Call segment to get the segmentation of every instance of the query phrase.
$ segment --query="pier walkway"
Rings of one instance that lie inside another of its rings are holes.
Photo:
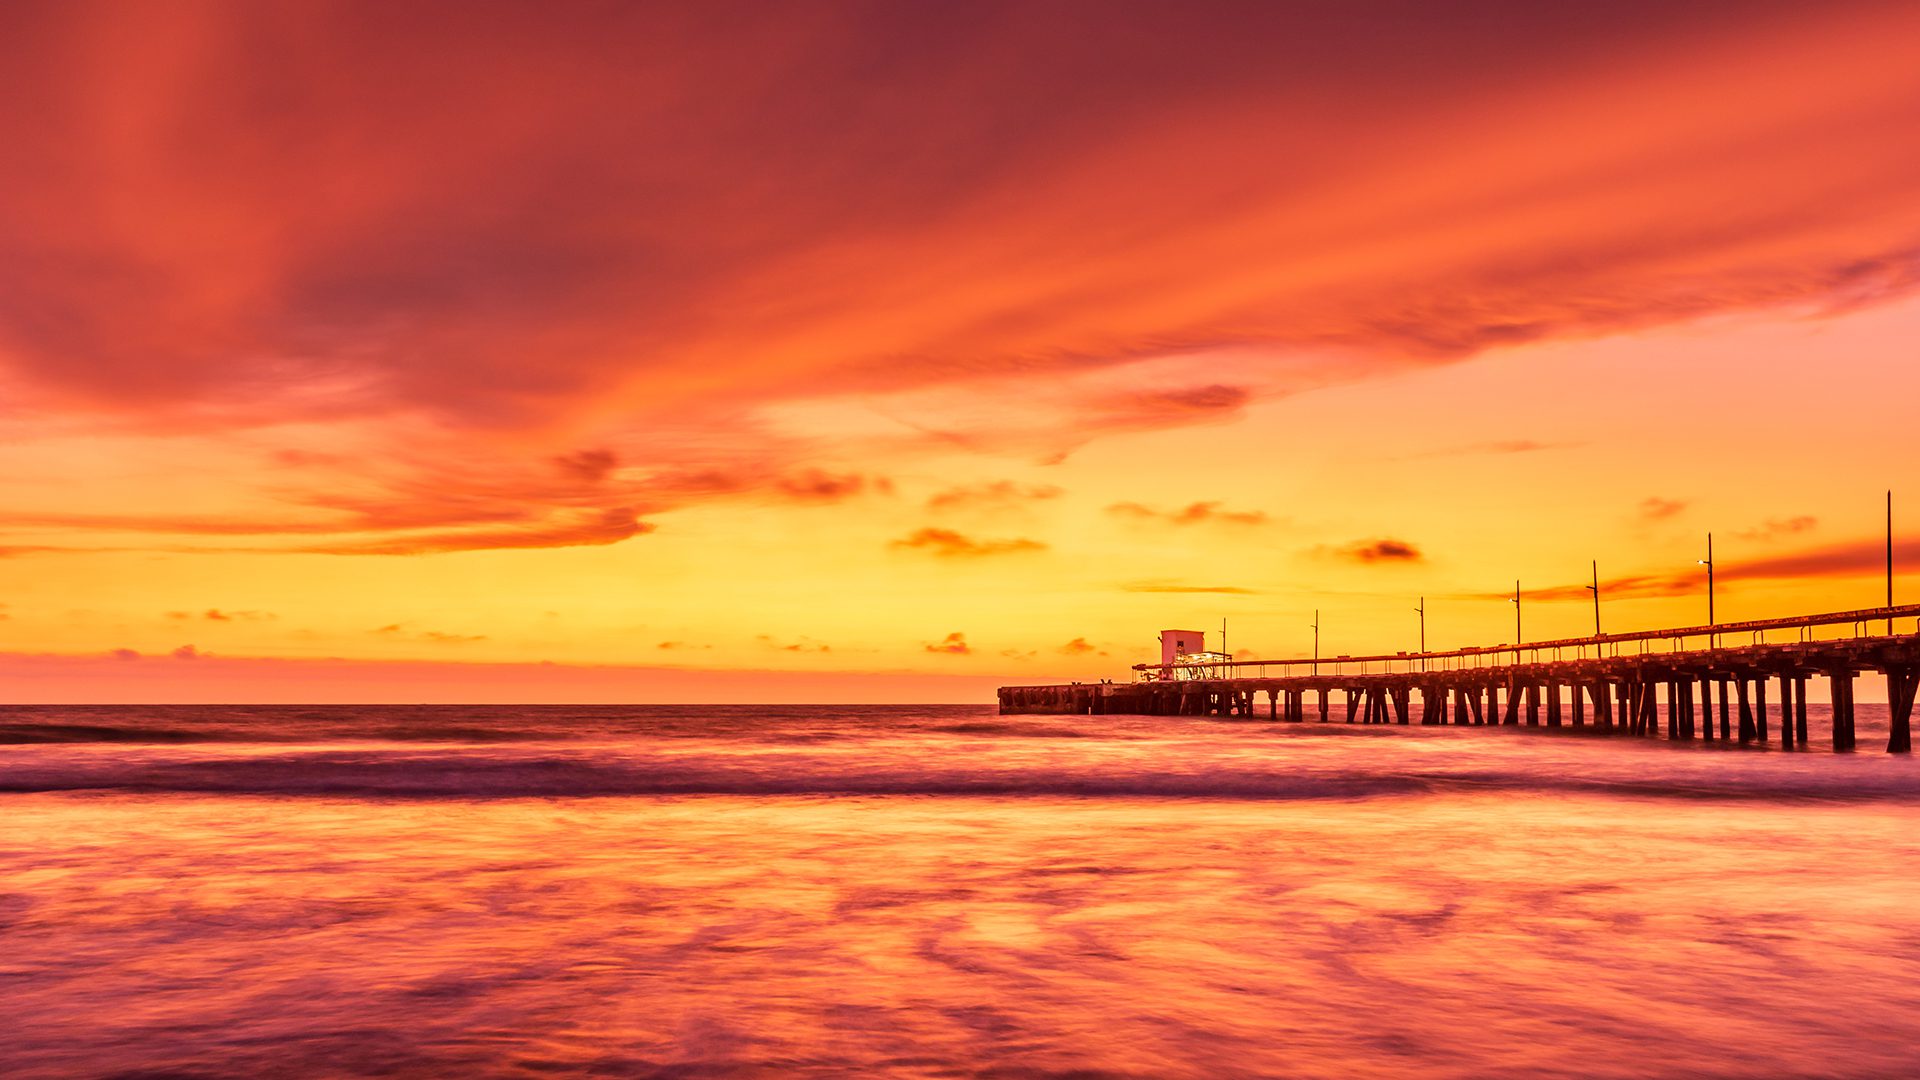
[[[1786,748],[1809,745],[1807,689],[1809,679],[1827,679],[1831,706],[1830,738],[1834,750],[1855,749],[1854,680],[1864,672],[1884,673],[1888,678],[1891,725],[1887,751],[1911,752],[1911,716],[1920,676],[1920,604],[1808,616],[1434,652],[1329,658],[1134,665],[1136,682],[1001,687],[1000,713],[1203,715],[1328,722],[1336,694],[1344,723],[1565,726],[1621,735],[1766,743],[1776,735]],[[1777,708],[1769,712],[1769,686],[1777,689]]]

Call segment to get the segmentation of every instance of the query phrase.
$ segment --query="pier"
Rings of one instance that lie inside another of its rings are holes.
[[[1806,616],[1431,652],[1307,659],[1182,662],[1134,665],[1135,682],[1000,687],[1000,713],[1177,715],[1365,724],[1564,727],[1624,736],[1808,746],[1811,740],[1806,703],[1809,681],[1825,679],[1832,704],[1829,737],[1833,750],[1855,750],[1854,681],[1861,673],[1880,672],[1888,679],[1891,724],[1887,752],[1911,753],[1911,716],[1920,678],[1920,604]]]

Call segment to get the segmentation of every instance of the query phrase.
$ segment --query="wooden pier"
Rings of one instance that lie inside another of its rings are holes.
[[[1920,604],[1810,616],[1426,653],[1136,666],[1134,682],[1002,687],[999,691],[1000,713],[1180,715],[1260,718],[1280,722],[1565,727],[1605,734],[1766,744],[1776,738],[1786,748],[1806,747],[1811,742],[1806,701],[1809,680],[1826,679],[1832,705],[1829,737],[1834,750],[1855,749],[1854,679],[1865,672],[1887,675],[1891,723],[1887,751],[1911,752],[1911,716],[1920,678]]]

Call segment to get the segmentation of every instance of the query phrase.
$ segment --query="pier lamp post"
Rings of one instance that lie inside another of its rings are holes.
[[[1312,673],[1317,676],[1317,670],[1319,653],[1320,611],[1316,609],[1312,626],[1314,633],[1314,648]]]
[[[1592,567],[1593,571],[1593,584],[1585,587],[1593,594],[1595,629],[1595,638],[1601,637],[1600,608],[1600,598],[1597,571],[1597,560],[1595,560]]]
[[[1717,647],[1716,635],[1714,631],[1715,622],[1714,611],[1714,566],[1712,552],[1712,538],[1710,532],[1707,536],[1707,558],[1697,561],[1697,565],[1704,565],[1707,569],[1708,598],[1709,614],[1709,649]]]
[[[1520,581],[1516,579],[1514,596],[1511,601],[1515,604],[1516,627],[1515,656],[1515,664],[1518,665],[1521,661],[1521,645],[1523,638],[1521,627],[1521,602]]]
[[[1423,655],[1427,650],[1426,648],[1424,618],[1425,614],[1424,605],[1424,597],[1419,597],[1419,605],[1414,610],[1419,615],[1420,621],[1420,651]]]

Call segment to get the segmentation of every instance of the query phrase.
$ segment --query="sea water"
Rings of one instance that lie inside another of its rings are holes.
[[[1859,753],[1826,750],[1824,708],[1812,706],[1814,746],[1791,751],[1511,728],[1408,728],[1162,717],[1000,717],[979,707],[365,707],[0,708],[0,1074],[8,1077],[505,1076],[819,1077],[1910,1076],[1920,1071],[1920,762],[1884,754],[1885,706],[1862,706]]]

